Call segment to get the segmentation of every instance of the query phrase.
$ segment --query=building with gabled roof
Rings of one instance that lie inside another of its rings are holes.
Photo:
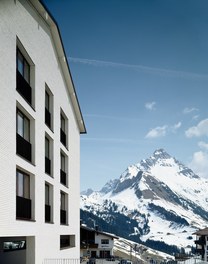
[[[35,0],[0,0],[0,66],[1,70],[0,83],[0,121],[1,125],[0,134],[0,192],[1,196],[0,203],[0,264],[7,264],[11,263],[20,264],[38,264],[51,263],[47,259],[75,259],[79,262],[80,254],[80,211],[79,207],[80,179],[80,134],[87,133],[64,49],[59,29],[55,20],[41,1]]]
[[[113,254],[114,240],[120,238],[116,236],[116,235],[105,232],[99,230],[97,225],[95,228],[90,228],[85,225],[82,224],[80,227],[80,255],[81,257],[102,258],[109,258],[114,255]]]
[[[196,247],[196,254],[200,255],[204,261],[208,261],[208,228],[204,228],[199,230],[192,234],[197,236],[195,241]]]

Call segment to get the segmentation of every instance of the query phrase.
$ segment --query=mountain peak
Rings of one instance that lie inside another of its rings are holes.
[[[152,240],[152,245],[162,241],[169,245],[176,244],[182,246],[193,245],[193,241],[188,234],[192,234],[196,228],[200,228],[208,224],[208,216],[207,207],[208,201],[207,197],[208,181],[199,177],[190,169],[184,165],[174,157],[170,155],[163,149],[159,147],[149,158],[141,160],[141,162],[130,166],[122,173],[119,179],[115,179],[110,181],[101,189],[100,193],[95,192],[89,197],[81,197],[81,205],[82,209],[89,213],[89,217],[95,216],[96,221],[104,221],[103,226],[109,225],[115,230],[114,233],[130,238],[133,240],[139,239],[147,243]],[[120,226],[125,226],[125,228],[120,228]]]
[[[168,159],[172,157],[162,148],[160,149],[158,149],[154,151],[153,156],[154,157],[158,159],[159,158],[164,159]]]
[[[138,168],[141,170],[145,171],[149,171],[149,169],[155,165],[158,161],[162,160],[166,160],[171,158],[171,156],[162,148],[155,150],[153,154],[153,155],[146,159],[141,160],[141,162],[137,164]]]

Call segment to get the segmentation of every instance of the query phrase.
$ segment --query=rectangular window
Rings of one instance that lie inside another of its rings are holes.
[[[101,244],[109,244],[109,239],[101,239]]]
[[[48,92],[46,90],[45,93],[45,123],[50,129],[51,127],[51,114],[50,110],[51,112],[50,107],[50,96]]]
[[[50,205],[50,203],[49,200],[50,202],[49,195],[49,188],[50,188],[48,184],[45,184],[45,203],[46,205]]]
[[[46,90],[45,93],[45,107],[49,112],[50,110],[50,96],[48,92]]]
[[[17,68],[18,72],[22,75],[27,82],[28,83],[30,83],[30,68],[29,64],[22,54],[18,48],[17,51]]]
[[[67,121],[63,114],[61,112],[60,117],[60,140],[62,144],[66,147],[67,147]]]
[[[61,235],[60,238],[60,248],[65,248],[70,247],[70,236],[68,235]]]
[[[61,170],[65,172],[65,157],[61,152]]]
[[[60,170],[60,182],[66,186],[67,184],[67,180],[66,165],[67,167],[66,161],[66,157],[65,155],[61,153],[60,156],[61,169]]]
[[[17,170],[16,173],[16,217],[19,218],[27,219],[31,219],[31,209],[30,190],[30,176],[27,174],[19,170]]]
[[[31,162],[32,158],[32,146],[30,143],[30,120],[18,109],[17,108],[16,119],[16,150],[19,155]]]
[[[45,186],[45,222],[51,222],[52,220],[52,211],[51,198],[50,200],[51,194],[51,190],[52,192],[50,185],[46,183]]]
[[[65,195],[62,191],[61,194],[61,210],[65,210],[66,209],[65,202]]]
[[[28,118],[21,112],[18,109],[17,112],[17,133],[22,137],[29,142],[30,142],[30,122]]]
[[[63,224],[67,224],[67,203],[66,198],[67,200],[67,195],[63,192],[61,192],[60,195],[60,223]]]
[[[16,88],[17,90],[26,101],[31,105],[32,101],[32,90],[30,84],[30,66],[29,64],[22,54],[19,49],[17,49],[16,62]]]
[[[63,132],[67,132],[65,130],[65,119],[63,115],[61,113],[61,128]]]
[[[68,248],[71,247],[75,247],[75,235],[61,235],[60,238],[60,249]]]
[[[50,141],[46,136],[45,139],[45,173],[49,174],[50,176],[51,174],[51,166],[50,151]]]
[[[50,142],[48,138],[46,136],[45,141],[45,158],[46,156],[49,160],[50,156]]]
[[[23,197],[29,199],[30,197],[30,179],[29,175],[26,174],[18,170],[17,171],[16,175],[17,179],[16,184],[17,184],[16,189],[17,196]]]

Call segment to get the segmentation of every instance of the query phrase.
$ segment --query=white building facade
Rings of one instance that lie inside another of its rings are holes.
[[[0,7],[0,140],[0,264],[42,264],[48,259],[79,259],[80,253],[79,189],[80,183],[80,133],[86,132],[79,105],[57,25],[45,7],[37,0],[0,0]]]
[[[113,256],[114,239],[120,238],[112,234],[101,231],[98,230],[98,228],[94,229],[88,227],[84,225],[80,225],[80,255],[81,257],[102,258],[107,258],[107,259]]]

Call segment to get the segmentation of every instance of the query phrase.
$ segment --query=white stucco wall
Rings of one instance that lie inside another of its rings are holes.
[[[114,246],[114,240],[110,237],[106,235],[102,234],[99,234],[99,233],[95,235],[95,243],[98,244],[98,249],[101,250],[110,250],[110,251],[112,255],[113,244]],[[101,243],[102,239],[106,239],[109,240],[109,244],[103,244]]]
[[[44,258],[79,258],[80,253],[79,228],[79,200],[80,170],[80,135],[75,116],[64,80],[51,36],[49,28],[28,1],[0,0],[0,66],[1,70],[0,81],[0,189],[1,196],[0,203],[0,237],[7,237],[22,236],[35,237],[35,259],[27,263],[34,263],[41,264]],[[16,167],[23,168],[34,177],[35,188],[34,193],[35,198],[34,221],[24,221],[16,220]],[[33,108],[32,109],[16,90],[16,54],[17,38],[19,39],[34,64],[34,80],[33,84],[34,92]],[[33,158],[33,165],[16,155],[16,107],[18,104],[22,108],[33,121],[33,129],[32,133],[34,141],[33,149],[34,153]],[[44,219],[45,191],[45,181],[53,185],[54,195],[53,207],[54,213],[53,220],[54,224],[46,224]],[[45,84],[47,84],[54,97],[53,122],[53,132],[45,124],[44,118],[45,108]],[[45,174],[45,133],[47,133],[53,141],[53,178]],[[69,220],[67,226],[60,225],[60,192],[61,190],[68,194],[68,204]],[[60,109],[63,110],[68,119],[68,150],[60,143]],[[60,148],[68,157],[68,188],[60,184]],[[76,246],[70,249],[60,250],[60,235],[76,235]]]

